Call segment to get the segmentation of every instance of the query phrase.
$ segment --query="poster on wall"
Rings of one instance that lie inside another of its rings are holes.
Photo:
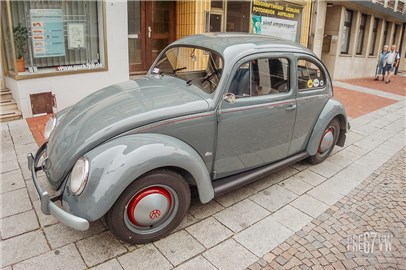
[[[63,16],[62,9],[30,9],[31,34],[32,38],[33,54],[34,58],[53,57],[64,56],[65,54],[64,28],[63,21]]]
[[[288,3],[263,0],[253,0],[252,13],[252,32],[259,34],[270,35],[294,41],[299,41],[300,28],[302,17],[302,7]]]
[[[296,40],[297,32],[297,22],[295,21],[287,20],[276,18],[261,16],[256,15],[252,15],[253,33],[266,35],[270,35],[294,41]]]
[[[67,25],[68,43],[68,49],[78,49],[85,48],[85,43],[84,24],[82,23],[70,23]]]

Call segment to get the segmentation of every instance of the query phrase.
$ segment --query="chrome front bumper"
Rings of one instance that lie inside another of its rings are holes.
[[[35,188],[41,202],[41,209],[43,213],[47,215],[51,215],[57,219],[58,221],[67,226],[77,230],[84,231],[89,228],[89,222],[85,219],[75,216],[65,211],[57,206],[54,202],[59,197],[50,197],[47,191],[43,191],[40,186],[37,176],[37,172],[43,170],[42,166],[38,166],[38,163],[41,157],[46,151],[46,142],[38,150],[34,157],[32,153],[27,154],[28,163],[28,167],[31,172],[32,177]]]

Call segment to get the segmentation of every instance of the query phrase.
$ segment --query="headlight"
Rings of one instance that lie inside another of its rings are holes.
[[[86,185],[88,177],[89,171],[89,163],[87,158],[83,157],[82,157],[75,164],[71,173],[70,180],[70,188],[73,194],[76,195],[80,195],[81,193],[84,189]]]
[[[44,130],[44,136],[45,140],[49,140],[48,139],[51,133],[54,129],[56,125],[56,119],[53,115],[47,122]]]

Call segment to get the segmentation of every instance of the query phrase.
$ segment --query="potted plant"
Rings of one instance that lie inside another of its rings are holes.
[[[20,72],[24,72],[25,70],[24,56],[27,50],[28,31],[27,28],[20,23],[18,23],[18,25],[13,29],[15,46],[16,51],[17,65],[17,71]]]

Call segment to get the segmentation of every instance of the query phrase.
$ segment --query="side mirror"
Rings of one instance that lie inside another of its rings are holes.
[[[224,96],[224,100],[229,103],[232,104],[235,102],[235,98],[236,99],[234,94],[232,93],[226,93]]]

